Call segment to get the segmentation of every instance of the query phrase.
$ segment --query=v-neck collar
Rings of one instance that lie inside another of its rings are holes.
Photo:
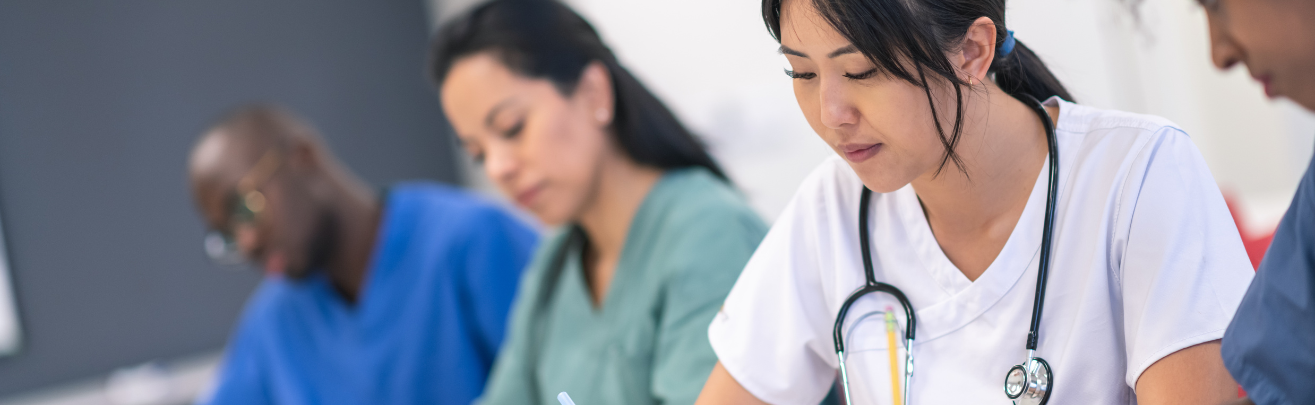
[[[379,290],[383,286],[377,280],[389,275],[381,274],[394,266],[397,255],[391,255],[384,250],[389,248],[389,242],[395,237],[394,233],[404,231],[397,226],[410,224],[394,224],[392,219],[396,217],[394,211],[399,208],[394,206],[394,200],[391,196],[391,188],[385,188],[378,193],[380,208],[378,224],[372,248],[355,302],[348,302],[332,283],[328,275],[322,272],[318,273],[315,281],[328,297],[332,297],[330,306],[353,322],[363,322],[369,318],[366,314],[379,304],[374,304],[378,299],[373,297],[381,294]]]
[[[948,258],[936,239],[918,197],[911,186],[906,186],[897,193],[896,198],[902,200],[898,203],[907,209],[902,210],[900,217],[909,233],[908,237],[929,276],[949,295],[958,295],[979,282],[999,278],[998,274],[1013,273],[1023,270],[1020,261],[1026,257],[1020,253],[1039,249],[1043,213],[1046,197],[1049,162],[1048,156],[1028,197],[1024,209],[1000,252],[976,281],[969,280]]]
[[[600,305],[594,306],[590,289],[586,280],[582,247],[575,247],[564,264],[564,270],[577,272],[579,282],[585,294],[584,298],[594,316],[602,318],[609,313],[608,309],[617,305],[614,301],[625,295],[624,291],[636,275],[633,270],[641,266],[643,261],[642,248],[652,244],[647,239],[653,232],[653,228],[658,225],[659,212],[669,204],[668,191],[683,178],[689,177],[688,173],[699,169],[671,169],[662,175],[645,196],[631,220],[613,276]]]
[[[892,194],[908,241],[921,265],[921,269],[932,279],[948,298],[922,308],[917,308],[920,344],[960,329],[978,318],[998,302],[1018,284],[1025,274],[1033,274],[1038,264],[1048,186],[1050,162],[1048,153],[1044,164],[1039,172],[1022,214],[1001,251],[984,272],[974,281],[970,281],[948,258],[937,242],[916,194],[910,184]],[[1056,139],[1062,157],[1064,153],[1064,139],[1057,134]],[[1067,112],[1064,103],[1056,103],[1061,107],[1059,122]],[[1060,175],[1063,180],[1064,159],[1060,159]],[[1047,105],[1056,101],[1047,99]],[[1062,180],[1059,185],[1061,191],[1064,184]]]

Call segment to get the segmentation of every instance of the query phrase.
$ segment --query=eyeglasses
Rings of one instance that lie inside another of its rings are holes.
[[[228,219],[223,229],[211,229],[205,234],[203,246],[208,257],[215,263],[231,266],[244,263],[248,260],[236,241],[235,231],[238,227],[254,225],[267,206],[266,198],[260,190],[268,182],[281,166],[281,160],[275,150],[268,150],[257,162],[239,181],[235,189],[228,197]]]

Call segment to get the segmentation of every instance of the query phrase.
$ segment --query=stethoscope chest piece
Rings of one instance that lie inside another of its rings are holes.
[[[1015,405],[1046,405],[1053,383],[1053,378],[1050,367],[1046,361],[1034,356],[1023,365],[1016,365],[1009,370],[1005,379],[1004,388],[1005,392]]]

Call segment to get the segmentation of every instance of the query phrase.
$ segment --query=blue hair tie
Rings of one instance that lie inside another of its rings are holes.
[[[1007,35],[1003,42],[1000,46],[999,51],[999,57],[1002,58],[1008,56],[1012,51],[1015,47],[1016,43],[1014,35],[1014,31],[1009,30]]]

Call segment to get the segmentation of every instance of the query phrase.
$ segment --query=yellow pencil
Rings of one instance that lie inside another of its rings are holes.
[[[899,405],[902,403],[899,385],[899,364],[897,359],[896,330],[897,326],[892,307],[887,307],[885,313],[885,319],[888,342],[888,349],[890,364],[891,388],[893,399],[892,404]]]

